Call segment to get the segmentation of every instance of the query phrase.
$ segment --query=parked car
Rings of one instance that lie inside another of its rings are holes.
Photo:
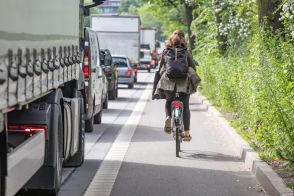
[[[127,56],[123,55],[113,55],[112,57],[113,65],[116,66],[116,67],[118,71],[118,84],[127,84],[129,89],[134,87],[135,79],[135,74],[134,70],[131,66],[130,61]]]
[[[112,100],[115,100],[118,96],[118,72],[117,67],[112,64],[112,57],[110,51],[107,49],[103,49],[105,50],[100,50],[101,61],[101,65],[103,65],[103,69],[105,74],[108,81],[108,98]]]
[[[103,108],[108,108],[108,97],[107,88],[108,84],[107,79],[102,68],[100,57],[100,53],[98,37],[95,31],[93,31],[89,28],[85,28],[84,52],[83,69],[85,79],[86,103],[86,132],[93,132],[93,124],[101,124],[102,114]]]

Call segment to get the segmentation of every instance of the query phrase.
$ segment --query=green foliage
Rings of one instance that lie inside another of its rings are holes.
[[[242,54],[237,51],[229,51],[227,57],[225,57],[211,53],[208,55],[203,52],[197,55],[202,65],[201,70],[203,80],[202,87],[202,92],[223,108],[228,112],[236,113],[243,132],[250,138],[252,143],[269,158],[273,158],[281,156],[294,162],[294,151],[294,106],[293,102],[294,98],[294,74],[293,70],[294,56],[292,44],[269,40],[266,45],[262,44],[258,45],[259,37],[252,37],[251,44],[250,42]]]
[[[91,26],[90,22],[91,24],[90,19],[91,21],[90,17],[84,17],[84,27],[89,27]],[[90,15],[97,15],[99,13],[97,7],[93,7],[95,8],[90,8]],[[92,0],[84,0],[84,4],[87,5],[91,4],[92,2]]]
[[[119,8],[119,13],[122,15],[138,15],[138,8],[142,5],[141,0],[122,0]]]

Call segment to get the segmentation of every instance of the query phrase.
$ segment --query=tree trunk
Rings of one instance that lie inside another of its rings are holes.
[[[193,8],[194,10],[193,6],[189,5],[190,4],[185,3],[185,9],[186,19],[188,35],[189,43],[190,50],[193,51],[195,43],[195,37],[192,33],[191,26],[193,19]]]
[[[221,0],[216,0],[214,1],[215,9],[218,11],[215,11],[215,16],[217,29],[217,33],[218,49],[220,54],[225,54],[225,53],[227,49],[227,38],[226,36],[221,34],[219,29],[221,22],[222,24],[221,13],[224,10],[219,11],[220,7],[221,7],[220,2],[221,4]]]
[[[274,32],[276,32],[276,30],[281,29],[284,27],[282,22],[278,19],[281,17],[281,10],[280,6],[282,2],[281,0],[257,0],[258,7],[258,11],[259,21],[260,26],[264,27],[264,28],[272,30]]]

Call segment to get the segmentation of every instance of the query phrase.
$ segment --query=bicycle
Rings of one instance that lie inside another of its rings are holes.
[[[179,152],[181,151],[180,144],[182,143],[183,137],[182,138],[183,132],[183,127],[184,129],[183,120],[183,102],[179,100],[179,93],[176,93],[176,97],[174,101],[173,100],[171,104],[172,108],[171,127],[172,128],[173,136],[176,142],[176,157],[179,157]]]

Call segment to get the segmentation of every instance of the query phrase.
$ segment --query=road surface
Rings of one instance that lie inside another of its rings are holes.
[[[75,170],[65,168],[63,176],[63,183],[59,196],[98,196],[102,195],[121,196],[162,196],[166,195],[173,196],[190,196],[194,195],[201,196],[256,196],[265,195],[255,177],[245,166],[230,140],[201,103],[197,94],[192,95],[190,100],[191,118],[191,130],[192,140],[188,143],[183,143],[180,158],[175,158],[175,142],[171,135],[164,133],[163,128],[165,116],[164,109],[164,100],[151,100],[153,73],[141,72],[138,76],[138,82],[133,89],[127,89],[127,86],[120,85],[118,100],[109,102],[109,109],[103,111],[102,125],[95,125],[95,132],[86,134],[86,155],[84,164]]]

